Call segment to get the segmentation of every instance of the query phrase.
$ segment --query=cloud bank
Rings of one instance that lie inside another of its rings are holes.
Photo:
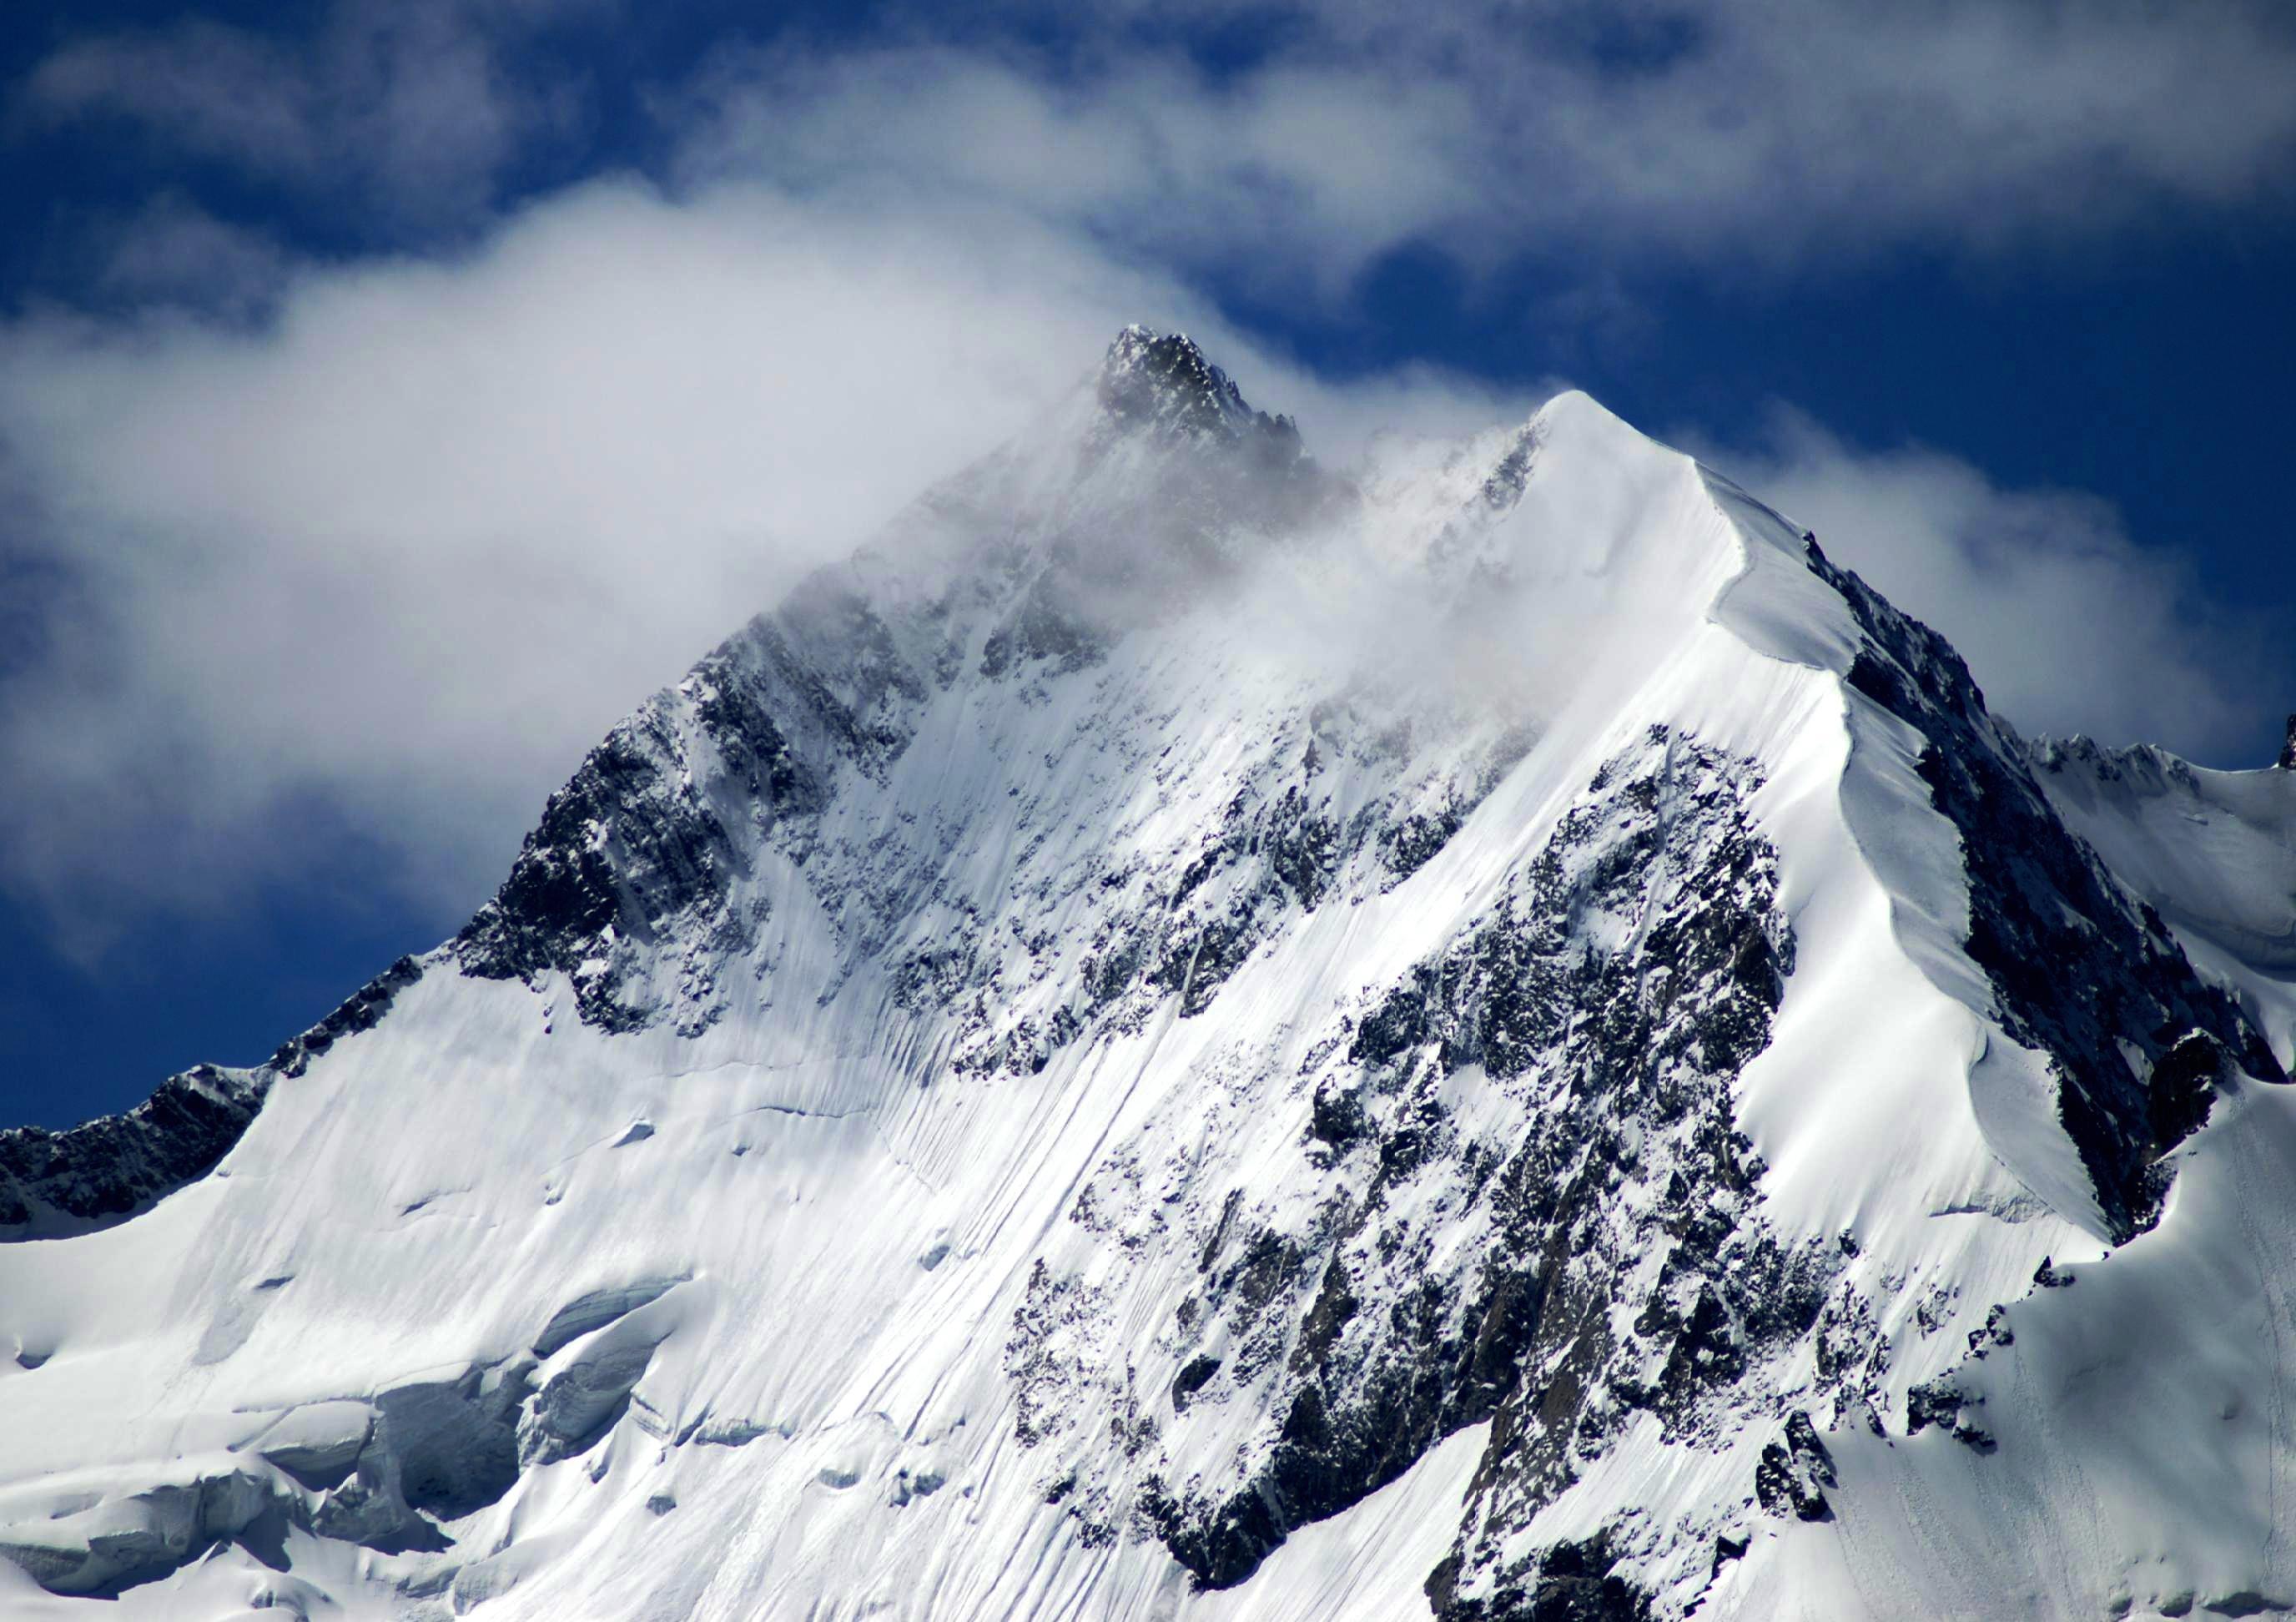
[[[1434,0],[1406,13],[1355,0],[1054,5],[1009,0],[952,19],[944,8],[891,4],[826,41],[819,25],[759,25],[636,87],[653,108],[672,166],[746,170],[808,190],[832,186],[994,204],[1181,262],[1250,261],[1332,295],[1379,253],[1431,242],[1471,262],[1592,251],[1752,274],[1846,265],[1906,244],[1959,254],[2095,241],[2167,214],[2291,202],[2296,143],[2296,17],[2255,1],[1916,0],[1859,9],[1815,0]],[[578,152],[601,87],[564,40],[610,58],[640,20],[613,0],[335,0],[307,31],[284,37],[201,20],[66,40],[12,95],[17,122],[43,129],[140,129],[156,161],[225,163],[254,182],[357,203],[400,228],[467,225],[539,153]]]
[[[1202,290],[1223,274],[1338,309],[1381,255],[1431,243],[1472,270],[1527,254],[1665,266],[1763,277],[1810,273],[1910,244],[1976,255],[2084,243],[2153,216],[2284,201],[2296,126],[2296,45],[2272,12],[2237,5],[2040,7],[1922,3],[1856,19],[1801,0],[1725,5],[1439,7],[1402,28],[1382,7],[1247,7],[1265,44],[1223,61],[1185,44],[1198,12],[1086,7],[1024,45],[907,24],[867,41],[733,44],[650,90],[661,161],[504,203],[520,164],[567,142],[580,88],[511,71],[519,42],[612,16],[605,0],[341,0],[308,36],[285,42],[211,23],[68,41],[11,93],[18,128],[127,127],[246,185],[372,210],[390,250],[319,263],[225,212],[163,163],[147,207],[104,222],[76,295],[0,321],[0,569],[10,647],[0,657],[0,883],[43,909],[72,950],[94,953],[121,921],[227,905],[248,887],[297,881],[322,843],[355,842],[375,889],[450,922],[496,879],[545,796],[616,716],[925,484],[992,446],[1080,376],[1128,320],[1192,329],[1264,406],[1295,412],[1317,452],[1341,463],[1386,423],[1452,436],[1527,413],[1532,398],[1436,371],[1319,379],[1226,324]],[[1718,461],[1962,646],[1996,703],[2024,726],[2215,750],[2235,724],[2245,641],[2196,629],[2188,582],[2089,497],[1999,488],[1949,455],[1852,447],[1792,414]]]
[[[513,71],[513,55],[552,22],[611,13],[604,0],[335,0],[304,37],[275,37],[192,15],[170,26],[84,36],[66,42],[38,63],[14,99],[19,120],[39,128],[70,128],[102,123],[128,125],[148,135],[155,160],[226,165],[246,177],[381,214],[378,225],[418,226],[467,222],[492,201],[499,178],[540,143],[566,135],[578,113],[579,85],[537,83]]]
[[[594,184],[527,211],[463,259],[303,270],[256,327],[169,311],[106,321],[50,313],[0,331],[0,438],[29,517],[5,542],[38,634],[0,682],[0,775],[12,784],[0,866],[88,951],[136,908],[213,906],[249,882],[292,878],[314,840],[357,836],[377,851],[376,880],[451,916],[485,893],[547,794],[611,723],[813,566],[849,549],[922,487],[994,447],[1086,375],[1120,324],[1140,315],[1204,332],[1259,392],[1290,402],[1324,445],[1345,448],[1394,420],[1457,430],[1520,406],[1426,374],[1331,390],[1255,353],[1174,285],[1016,219],[896,217],[734,185],[674,201],[639,183]]]
[[[1965,459],[1916,446],[1874,452],[1852,447],[1802,413],[1780,406],[1752,446],[1701,446],[1705,458],[1818,536],[1829,556],[1859,573],[1898,607],[1943,632],[1966,659],[1993,709],[2028,732],[2086,733],[2112,745],[2155,741],[2205,759],[2237,761],[2256,750],[2257,684],[2290,691],[2288,661],[2264,625],[2208,602],[2187,560],[2171,551],[2139,547],[2110,503],[2078,490],[2001,487]]]
[[[396,859],[385,879],[428,899],[470,899],[584,748],[633,703],[931,479],[989,447],[1086,367],[1124,314],[1169,298],[1045,241],[969,242],[903,225],[837,218],[749,193],[673,206],[641,186],[603,184],[533,209],[464,261],[306,273],[254,332],[173,315],[98,324],[60,316],[20,323],[0,338],[0,433],[37,518],[13,543],[20,567],[43,563],[48,631],[42,651],[0,685],[0,772],[12,784],[5,867],[59,916],[96,933],[117,907],[212,903],[275,861],[291,872],[302,841],[281,835],[321,799]]]
[[[2296,146],[2296,24],[2266,8],[2230,4],[2079,6],[1921,0],[1876,10],[1799,0],[1598,7],[1571,0],[1497,5],[1249,7],[1283,43],[1241,68],[1168,45],[1094,44],[1068,56],[930,44],[824,53],[791,47],[731,53],[692,88],[687,162],[762,174],[798,186],[865,186],[887,199],[954,195],[1011,207],[1176,263],[1288,274],[1306,293],[1332,299],[1382,253],[1428,242],[1484,269],[1520,258],[1585,256],[1758,276],[1855,266],[1906,245],[1980,257],[2036,245],[2091,244],[2170,212],[2290,201]]]

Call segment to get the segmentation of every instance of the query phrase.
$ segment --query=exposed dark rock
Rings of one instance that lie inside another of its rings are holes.
[[[1535,1575],[1525,1584],[1508,1584],[1488,1599],[1459,1599],[1431,1577],[1428,1595],[1440,1622],[1650,1622],[1651,1601],[1616,1570],[1618,1561],[1605,1536],[1598,1536],[1583,1541],[1557,1544],[1539,1556]]]
[[[1442,849],[1464,824],[1467,808],[1450,802],[1431,814],[1414,812],[1406,815],[1389,831],[1386,840],[1388,861],[1392,873],[1398,881],[1416,872]]]
[[[703,912],[724,900],[730,882],[747,863],[715,810],[695,795],[677,792],[676,744],[663,702],[658,700],[609,735],[565,786],[553,795],[498,893],[456,937],[455,948],[465,972],[496,979],[528,977],[553,968],[575,977],[578,1013],[586,1021],[608,1030],[635,1029],[649,1022],[659,1009],[625,987],[626,965],[618,973],[610,943],[619,939],[652,945],[677,914]],[[770,758],[785,754],[784,741],[774,731],[741,735],[748,750]],[[750,724],[771,728],[760,711]]]
[[[1195,1395],[1217,1374],[1221,1366],[1221,1359],[1200,1356],[1186,1364],[1174,1380],[1171,1389],[1171,1398],[1176,1412],[1184,1412]]]
[[[1095,939],[1084,979],[1097,1012],[1129,998],[1135,1022],[1164,995],[1179,994],[1179,1015],[1190,1018],[1210,1007],[1226,981],[1289,920],[1327,903],[1348,864],[1370,850],[1380,836],[1377,820],[1361,816],[1342,826],[1316,786],[1312,758],[1296,770],[1273,766],[1236,793],[1224,811],[1216,836],[1186,864],[1163,901],[1112,916]]]
[[[2168,1181],[2159,1159],[2206,1117],[2208,1093],[2195,1079],[2208,1068],[2207,1049],[2187,1046],[2196,1036],[2260,1080],[2286,1079],[2268,1044],[2229,995],[2200,978],[2159,919],[2110,876],[2093,852],[2064,826],[2030,770],[2028,750],[1989,713],[1964,662],[1937,634],[1906,617],[1811,547],[1808,566],[1843,595],[1866,636],[1847,678],[1856,691],[1923,733],[1929,744],[1916,764],[1937,810],[1958,828],[1971,885],[1969,955],[1992,981],[1997,1017],[2015,1041],[2050,1055],[2057,1073],[2059,1114],[2089,1174],[2111,1238],[2122,1241],[2156,1221]],[[2133,1075],[2123,1047],[2140,1055],[2146,1077]]]
[[[1961,1409],[1962,1400],[1959,1390],[1948,1382],[1932,1381],[1911,1388],[1906,1396],[1906,1433],[1914,1436],[1934,1424],[1949,1424]]]
[[[402,956],[308,1031],[282,1045],[271,1057],[268,1067],[279,1075],[291,1077],[303,1075],[312,1060],[329,1051],[336,1043],[351,1035],[373,1028],[391,1007],[398,993],[409,987],[420,978],[423,968],[413,956]]]
[[[1527,428],[1515,440],[1486,480],[1479,494],[1486,506],[1496,512],[1512,509],[1521,499],[1538,449],[1535,435]]]
[[[1340,1511],[1396,1477],[1447,1433],[1492,1419],[1476,1520],[1494,1542],[1527,1522],[1634,1409],[1649,1409],[1677,1437],[1726,1438],[1722,1401],[1762,1358],[1812,1325],[1841,1252],[1829,1242],[1805,1257],[1785,1251],[1755,1218],[1749,1192],[1759,1167],[1730,1118],[1729,1081],[1763,1047],[1792,963],[1792,935],[1775,908],[1775,858],[1752,831],[1742,801],[1754,784],[1743,766],[1660,729],[1598,777],[1484,921],[1373,1002],[1332,1048],[1309,1100],[1307,1143],[1332,1178],[1370,1179],[1361,1199],[1333,1192],[1308,1233],[1250,1225],[1233,1192],[1201,1245],[1206,1287],[1180,1318],[1185,1345],[1224,1325],[1223,1388],[1244,1393],[1270,1369],[1265,1462],[1234,1491],[1149,1478],[1137,1502],[1144,1520],[1208,1586],[1241,1582],[1293,1527]],[[1054,1327],[1090,1323],[1089,1292],[1046,1275],[1018,1317],[1007,1362],[1029,1416],[1063,1375],[1040,1352]],[[1564,1557],[1543,1591],[1524,1573],[1516,1609],[1457,1615],[1633,1615],[1643,1601]],[[1521,1101],[1512,1144],[1473,1142],[1440,1102],[1445,1076],[1473,1065]],[[1406,1213],[1434,1198],[1487,1233],[1449,1271],[1432,1271]],[[1181,1357],[1173,1390],[1176,1414],[1213,1375],[1199,1356]],[[1452,1570],[1473,1574],[1492,1558],[1480,1543]],[[1636,1329],[1625,1345],[1610,1330],[1622,1304]],[[1665,1258],[1655,1274],[1637,1273],[1642,1256]]]
[[[1993,1348],[2014,1344],[2014,1336],[2008,1320],[2006,1304],[1997,1304],[1989,1308],[1986,1322],[1980,1329],[1969,1332],[1967,1342],[1971,1356],[1981,1357]]]
[[[2287,718],[2284,741],[2276,764],[2281,770],[2296,771],[2296,714],[2292,714]]]
[[[141,1105],[61,1132],[33,1126],[0,1130],[0,1242],[65,1236],[110,1226],[140,1214],[173,1192],[207,1175],[235,1146],[259,1110],[275,1077],[300,1077],[312,1061],[349,1036],[373,1028],[423,970],[414,959],[404,956],[306,1032],[282,1045],[266,1066],[250,1071],[203,1064],[166,1080]]]
[[[1970,1411],[1983,1400],[1967,1396],[1949,1376],[1910,1388],[1906,1397],[1906,1434],[1911,1437],[1933,1425],[1948,1430],[1954,1439],[1980,1453],[1991,1454],[1997,1446],[1992,1437],[1969,1418]]]
[[[1775,1516],[1791,1514],[1805,1522],[1832,1519],[1832,1511],[1822,1488],[1837,1484],[1832,1456],[1816,1433],[1808,1411],[1797,1410],[1788,1416],[1784,1439],[1766,1444],[1757,1466],[1754,1495],[1763,1509]]]
[[[1097,400],[1109,419],[1121,430],[1206,438],[1234,443],[1253,440],[1271,464],[1300,461],[1306,454],[1292,420],[1252,411],[1234,382],[1185,334],[1156,334],[1134,325],[1119,335],[1105,356],[1097,385]]]
[[[1311,1101],[1309,1135],[1335,1148],[1342,1149],[1368,1134],[1369,1125],[1359,1092],[1337,1090],[1327,1084],[1318,1085]]]
[[[165,1081],[145,1102],[121,1114],[103,1117],[60,1133],[31,1126],[0,1132],[0,1241],[56,1237],[110,1226],[146,1210],[165,1196],[208,1174],[237,1143],[261,1106],[269,1078],[266,1073],[201,1066]]]
[[[1120,333],[1107,353],[1095,388],[1102,417],[1091,447],[1102,454],[1128,440],[1192,453],[1186,478],[1170,480],[1162,496],[1170,522],[1165,526],[1160,547],[1200,563],[1218,559],[1217,532],[1235,525],[1268,533],[1291,533],[1351,493],[1308,456],[1292,420],[1252,410],[1233,381],[1183,334],[1157,335],[1134,326]]]
[[[1084,594],[1075,583],[1073,564],[1063,569],[1056,559],[1055,566],[1037,580],[1003,625],[990,634],[984,646],[979,670],[983,676],[996,679],[1031,661],[1041,661],[1046,675],[1060,676],[1090,666],[1103,658],[1116,633],[1078,600]]]
[[[452,949],[464,972],[488,979],[528,978],[554,969],[572,978],[578,1017],[608,1032],[640,1028],[662,1017],[681,996],[693,1029],[709,1023],[711,967],[740,953],[754,939],[758,920],[733,906],[734,886],[750,872],[760,837],[802,842],[801,826],[824,808],[840,768],[877,773],[907,738],[897,717],[927,692],[927,679],[903,662],[882,620],[831,574],[809,580],[772,619],[759,619],[704,659],[678,687],[657,696],[612,731],[549,801],[499,891],[457,935]],[[666,958],[686,971],[676,988],[653,983]]]

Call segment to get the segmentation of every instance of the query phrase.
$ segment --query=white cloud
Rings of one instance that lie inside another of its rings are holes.
[[[2251,202],[2269,193],[2294,120],[2287,42],[2242,10],[2025,12],[1937,4],[1854,20],[1794,0],[1718,9],[1685,29],[1658,4],[1631,12],[1648,33],[1589,45],[1585,9],[1547,3],[1496,16],[1460,6],[1395,29],[1382,8],[1324,12],[1266,62],[1221,74],[1119,40],[1067,61],[941,47],[735,53],[660,105],[675,149],[668,185],[598,179],[487,223],[498,176],[557,117],[563,95],[505,78],[500,44],[555,14],[558,0],[340,4],[302,49],[207,25],[68,44],[20,91],[37,118],[120,116],[285,184],[370,197],[403,217],[476,225],[454,255],[308,265],[171,195],[104,239],[99,291],[141,314],[37,313],[0,327],[0,571],[12,599],[0,663],[0,882],[36,898],[83,952],[121,919],[223,903],[266,879],[297,880],[322,842],[371,850],[376,887],[452,915],[484,893],[546,793],[615,716],[931,479],[985,450],[1080,374],[1119,324],[1134,318],[1197,330],[1260,404],[1296,412],[1313,446],[1341,462],[1387,422],[1453,435],[1522,414],[1529,401],[1429,370],[1331,385],[1224,329],[1189,290],[1205,269],[1248,267],[1261,291],[1342,299],[1366,262],[1403,242],[1441,242],[1472,266],[1522,250],[1587,255],[1595,288],[1643,251],[1772,269],[1902,241],[2004,242],[2106,228],[2170,202]],[[2234,722],[2225,648],[2193,628],[2182,580],[2082,497],[2000,490],[1949,456],[1861,455],[1787,420],[1767,444],[1723,464],[1818,528],[1834,551],[1964,644],[1989,693],[2021,724],[2208,747]]]
[[[93,301],[118,306],[174,304],[237,315],[254,315],[276,294],[291,269],[291,257],[279,243],[259,232],[219,218],[177,192],[152,198],[131,213],[100,220],[79,239],[66,239],[79,262],[72,267]]]
[[[1083,375],[1122,323],[1139,317],[1205,330],[1250,387],[1297,406],[1321,443],[1347,448],[1404,410],[1447,429],[1499,404],[1426,372],[1335,391],[1255,356],[1171,287],[1017,218],[902,217],[732,185],[672,201],[637,183],[595,183],[528,211],[463,259],[304,268],[262,323],[218,324],[176,312],[104,320],[48,314],[0,331],[0,437],[29,520],[13,549],[47,571],[39,647],[0,683],[0,776],[12,785],[0,875],[42,903],[84,952],[138,909],[212,905],[265,877],[292,877],[318,841],[357,838],[376,852],[376,884],[453,913],[481,897],[549,791],[613,720],[819,561],[849,546],[927,483],[989,449]]]
[[[1176,49],[1120,43],[1063,58],[942,44],[735,53],[670,105],[689,160],[802,186],[872,186],[891,200],[924,194],[991,201],[1187,266],[1240,266],[1330,299],[1377,256],[1409,242],[1437,242],[1474,269],[1521,257],[1597,253],[1763,274],[1839,266],[1911,243],[1957,254],[2090,242],[2184,208],[2285,205],[2296,146],[2296,29],[2264,9],[2232,4],[2064,6],[1931,0],[1873,11],[1801,0],[1759,0],[1693,8],[1652,1],[1602,13],[1573,0],[1506,6],[1448,5],[1402,14],[1332,5],[1246,8],[1286,19],[1278,50],[1248,67],[1210,70]],[[714,115],[693,130],[695,99]]]
[[[2029,733],[2086,733],[2111,744],[2155,741],[2208,761],[2252,765],[2259,682],[2275,692],[2296,689],[2296,674],[2260,627],[2209,605],[2184,558],[2136,544],[2112,504],[2081,491],[2003,488],[1964,459],[1920,446],[1871,453],[1853,447],[1799,412],[1779,410],[1755,446],[1704,450],[1709,461],[1816,535],[1830,557],[1857,572],[1898,606],[1940,631],[1964,657],[1993,709]]]
[[[273,837],[313,796],[337,807],[400,864],[390,881],[472,900],[552,786],[613,718],[927,479],[982,450],[1084,365],[1127,313],[1153,300],[1102,266],[1083,273],[1056,243],[987,243],[828,217],[747,193],[674,207],[638,187],[592,186],[524,217],[468,261],[305,273],[265,328],[236,331],[173,316],[112,325],[53,317],[17,326],[0,345],[0,432],[42,508],[38,537],[76,585],[53,655],[6,685],[0,737],[12,805],[7,867],[59,914],[98,929],[113,906],[206,902],[296,852]]]
[[[889,197],[968,200],[1062,224],[1188,269],[1242,263],[1323,299],[1342,295],[1363,266],[1401,243],[1436,242],[1474,268],[1519,257],[1599,254],[1762,274],[1837,266],[1909,244],[1958,254],[2090,242],[2191,209],[2284,208],[2296,197],[2296,22],[2270,4],[2209,0],[2167,7],[2126,0],[1917,0],[1865,9],[1816,0],[1440,1],[1406,12],[1336,0],[1144,7],[1119,0],[1057,11],[1058,53],[1013,44],[1033,4],[1018,0],[952,29],[945,13],[917,6],[824,45],[816,32],[727,48],[689,82],[653,89],[678,164]],[[294,41],[206,21],[68,39],[18,87],[19,115],[52,127],[125,119],[152,132],[158,154],[217,160],[310,193],[352,197],[400,226],[468,224],[530,149],[578,141],[588,86],[562,61],[618,74],[619,0],[335,0],[308,37]],[[1209,27],[1271,42],[1259,57],[1213,68],[1182,46]],[[544,37],[585,42],[554,57],[527,49]]]
[[[193,17],[168,27],[70,38],[37,64],[19,90],[19,115],[37,125],[74,127],[93,119],[120,119],[147,131],[164,157],[214,160],[307,193],[324,193],[384,214],[384,225],[465,223],[490,201],[498,176],[533,145],[563,127],[573,86],[526,85],[510,71],[509,50],[562,12],[603,12],[603,0],[335,0],[308,40],[294,41]]]

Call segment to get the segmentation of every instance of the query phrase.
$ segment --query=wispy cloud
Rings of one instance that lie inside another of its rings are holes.
[[[286,38],[191,17],[170,27],[90,35],[70,40],[41,61],[17,91],[18,116],[37,127],[70,127],[110,120],[143,130],[161,164],[191,158],[306,193],[382,211],[381,225],[464,224],[493,200],[498,176],[537,143],[562,133],[580,86],[531,82],[511,70],[509,51],[557,15],[606,12],[604,0],[336,0],[308,37]]]
[[[1341,0],[1148,8],[1115,1],[1072,8],[1005,4],[955,23],[935,9],[896,7],[832,45],[758,23],[693,73],[652,87],[672,170],[746,173],[806,188],[868,186],[885,198],[1010,207],[1189,268],[1237,261],[1332,297],[1366,264],[1403,243],[1437,243],[1471,266],[1592,252],[1763,275],[1828,270],[1906,245],[1974,255],[2092,242],[2171,216],[2296,202],[2296,22],[2282,6],[2217,0],[2166,7],[2128,0],[1913,0],[1877,10],[1808,0],[1437,2],[1406,12]],[[336,0],[308,35],[291,39],[201,20],[68,40],[14,90],[19,117],[53,128],[111,119],[149,131],[156,158],[210,160],[303,192],[354,197],[403,228],[468,222],[534,148],[573,150],[589,74],[616,72],[617,0]],[[526,48],[554,29],[587,48],[536,54]],[[1205,37],[1256,39],[1251,50],[1206,51]]]
[[[1700,447],[1710,462],[1817,534],[1827,553],[1956,643],[1995,709],[2027,732],[2087,733],[2112,744],[2156,741],[2210,761],[2267,763],[2269,741],[2254,731],[2273,694],[2296,690],[2296,666],[2268,627],[2209,602],[2188,560],[2169,550],[2138,546],[2112,504],[2079,490],[2004,487],[1962,457],[1915,446],[1874,451],[1853,446],[1802,413],[1778,407],[1752,444]]]
[[[1796,0],[1597,9],[1570,0],[1439,6],[1402,16],[1366,8],[1260,6],[1281,45],[1239,68],[1119,31],[1061,54],[940,45],[731,52],[673,105],[688,160],[807,186],[871,185],[885,195],[992,200],[1185,265],[1243,263],[1313,291],[1341,294],[1366,263],[1406,242],[1439,244],[1471,266],[1590,252],[1764,275],[1838,267],[1908,243],[1959,255],[2092,242],[2182,209],[2290,203],[2296,145],[2296,25],[2267,9],[2231,4],[2064,6],[1930,0],[1872,11]]]
[[[612,720],[783,589],[799,571],[849,545],[923,484],[991,447],[1081,374],[1125,318],[1189,314],[1177,292],[1012,221],[991,232],[871,217],[738,189],[670,202],[639,184],[597,184],[530,210],[451,266],[399,262],[300,270],[263,323],[45,315],[0,331],[0,468],[21,494],[0,546],[16,603],[37,624],[0,668],[1,879],[37,897],[85,951],[139,908],[215,905],[264,877],[291,877],[314,837],[363,836],[382,854],[377,882],[434,905],[472,905],[553,787]]]
[[[1063,12],[1061,50],[923,43],[734,48],[654,97],[668,154],[659,173],[504,204],[505,176],[560,134],[576,88],[511,75],[504,48],[567,14],[555,0],[338,4],[311,36],[289,42],[205,23],[68,42],[14,91],[19,115],[55,128],[122,120],[202,162],[376,212],[389,252],[321,265],[215,211],[194,176],[163,173],[145,209],[102,222],[78,300],[0,326],[0,882],[35,898],[82,951],[122,918],[223,903],[246,885],[296,876],[316,839],[356,838],[378,853],[377,885],[452,913],[496,875],[546,791],[616,715],[922,486],[1011,433],[1133,318],[1186,326],[1341,461],[1385,423],[1463,435],[1530,404],[1433,369],[1333,384],[1223,327],[1203,289],[1242,266],[1259,290],[1343,302],[1365,266],[1403,243],[1444,246],[1472,268],[1524,254],[1581,258],[1610,310],[1625,268],[1652,263],[1787,274],[1910,242],[1959,252],[2087,241],[2164,211],[2285,201],[2296,63],[2284,25],[2245,7],[1979,7],[1925,0],[1876,19],[1794,0],[1716,7],[1441,6],[1401,24],[1372,5],[1286,13],[1257,56],[1216,63],[1174,43],[1191,13]],[[1790,417],[1722,463],[1965,646],[1988,691],[2021,724],[2211,748],[2230,721],[2231,643],[2196,631],[2185,581],[2083,497],[2000,489],[1948,455],[1860,453]]]

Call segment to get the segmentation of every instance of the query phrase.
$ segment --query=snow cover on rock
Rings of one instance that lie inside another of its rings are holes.
[[[1757,501],[1570,393],[1518,427],[1343,479],[1185,340],[1133,330],[1038,431],[922,499],[874,545],[749,626],[612,732],[550,803],[498,894],[452,942],[396,968],[256,1071],[194,1071],[117,1121],[0,1139],[0,1606],[29,1616],[1197,1618],[2145,1617],[2296,1606],[2288,1407],[2296,1099],[2290,1092],[2296,773],[2200,774],[2165,756],[2025,742],[1988,714],[1961,662]]]
[[[2118,876],[2162,915],[2194,958],[2250,998],[2284,1065],[2296,1065],[2296,717],[2292,717],[2291,742],[2273,769],[2229,773],[2199,768],[2152,746],[2108,751],[2085,737],[2038,741],[2033,752],[2042,782],[2067,824],[2100,852]]]

